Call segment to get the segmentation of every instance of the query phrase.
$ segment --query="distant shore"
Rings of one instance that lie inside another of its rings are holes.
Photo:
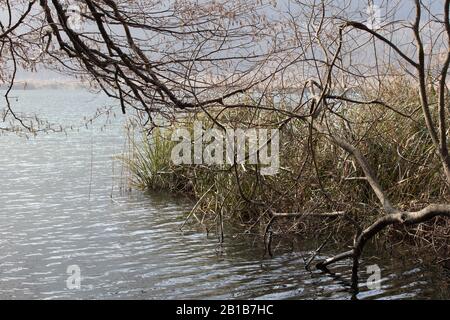
[[[80,81],[60,80],[36,80],[20,80],[15,82],[13,86],[13,90],[29,90],[50,89],[83,89],[88,87],[88,84]],[[0,90],[5,90],[9,88],[9,83],[0,83]]]

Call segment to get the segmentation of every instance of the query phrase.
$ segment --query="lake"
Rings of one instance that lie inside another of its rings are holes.
[[[101,95],[79,90],[14,91],[12,102],[15,109],[37,114],[51,122],[59,123],[69,130],[65,133],[43,133],[34,138],[9,134],[0,135],[0,298],[5,299],[351,299],[352,295],[349,287],[350,271],[348,262],[338,263],[333,269],[334,275],[304,269],[305,261],[319,244],[295,238],[274,242],[274,257],[264,256],[264,247],[260,236],[229,233],[225,234],[225,243],[220,248],[216,237],[191,228],[181,232],[180,228],[193,203],[187,199],[163,194],[148,194],[123,188],[126,184],[126,173],[115,157],[126,150],[123,127],[126,120],[116,103]],[[427,267],[416,257],[395,257],[387,252],[378,252],[379,258],[371,258],[370,249],[362,260],[359,299],[450,299],[449,277],[440,270]],[[369,289],[365,284],[368,277],[367,267],[375,264],[381,268],[381,283],[379,288]],[[86,128],[84,117],[94,117],[97,107],[115,106],[116,118],[112,112],[101,116]],[[79,286],[72,287],[68,271],[77,270],[81,276]],[[329,256],[338,249],[328,248],[321,257]]]

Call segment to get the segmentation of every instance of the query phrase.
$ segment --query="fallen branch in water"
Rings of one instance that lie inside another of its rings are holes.
[[[332,233],[330,233],[330,234],[322,244],[315,250],[306,263],[305,268],[308,271],[310,271],[310,266],[312,262],[315,258],[320,252],[323,248],[328,242],[330,239],[332,235]]]
[[[357,267],[358,261],[360,256],[366,243],[378,233],[390,225],[411,225],[421,223],[430,220],[435,217],[440,216],[445,216],[450,217],[450,205],[444,205],[432,204],[419,211],[413,212],[400,212],[383,216],[378,219],[370,226],[364,230],[362,232],[357,239],[353,249],[347,251],[328,259],[322,261],[316,264],[317,268],[322,269],[333,263],[349,258],[354,258],[354,268]]]
[[[265,229],[265,236],[267,235],[274,221],[279,218],[289,218],[308,217],[317,217],[334,218],[342,216],[346,214],[346,212],[344,211],[339,211],[324,213],[281,213],[273,212],[271,209],[270,214],[271,214],[271,218]]]
[[[358,277],[359,259],[363,251],[365,244],[378,233],[391,225],[412,225],[421,223],[432,219],[438,216],[443,216],[450,217],[450,205],[444,204],[432,204],[419,211],[403,211],[398,209],[393,206],[387,194],[380,183],[372,167],[361,152],[354,145],[332,132],[329,126],[325,126],[315,122],[314,128],[319,131],[326,134],[329,140],[344,150],[356,160],[363,172],[366,180],[379,201],[382,209],[386,214],[379,218],[371,225],[363,230],[359,230],[355,237],[354,244],[351,250],[346,251],[317,263],[315,268],[326,270],[329,265],[349,258],[353,258],[352,277],[352,284],[355,290],[357,290]]]
[[[313,217],[334,218],[340,217],[345,215],[347,213],[344,211],[340,211],[320,213],[279,213],[271,211],[270,210],[271,218],[269,222],[266,227],[264,235],[265,250],[272,256],[271,248],[272,238],[272,232],[270,229],[276,219],[283,218]],[[326,241],[318,250],[320,251],[329,239],[329,236]],[[315,256],[308,262],[307,267],[310,265]],[[318,251],[316,254],[317,255]]]

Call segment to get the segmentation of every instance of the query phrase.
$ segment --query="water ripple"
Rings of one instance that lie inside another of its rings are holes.
[[[185,200],[159,195],[146,195],[139,193],[121,195],[116,186],[121,179],[117,163],[113,164],[112,157],[121,151],[123,146],[122,120],[114,121],[103,130],[99,130],[100,124],[68,135],[48,134],[30,140],[12,135],[0,136],[0,148],[7,151],[0,155],[0,268],[0,299],[171,299],[215,298],[220,299],[351,299],[349,290],[350,268],[344,263],[337,264],[334,275],[304,271],[304,262],[317,244],[303,242],[302,247],[291,251],[281,246],[273,258],[263,258],[264,249],[259,238],[255,243],[252,237],[227,237],[223,247],[219,248],[215,236],[208,237],[202,232],[179,232],[184,216],[192,204]],[[449,298],[448,283],[412,262],[393,262],[387,258],[376,261],[382,269],[381,289],[373,290],[363,287],[367,275],[362,272],[361,290],[358,299],[401,299],[431,297]],[[107,103],[106,98],[93,99],[92,95],[77,91],[67,92],[24,91],[16,93],[22,106],[32,106],[53,121],[68,123],[76,122],[99,106]],[[78,265],[81,271],[81,288],[71,290],[66,287],[67,266]],[[63,110],[57,108],[63,101],[67,108]],[[110,189],[114,189],[112,201]]]

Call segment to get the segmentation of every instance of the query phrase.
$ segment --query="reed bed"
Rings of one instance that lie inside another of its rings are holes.
[[[312,132],[308,122],[293,119],[283,124],[286,117],[281,111],[293,108],[282,100],[276,103],[272,98],[264,100],[265,110],[252,109],[208,110],[209,114],[228,127],[269,128],[283,123],[280,132],[280,169],[277,175],[263,177],[257,165],[174,165],[171,160],[171,151],[176,143],[170,139],[172,131],[179,127],[189,128],[192,132],[194,121],[200,119],[206,127],[215,127],[215,122],[204,114],[197,114],[183,117],[173,125],[164,129],[154,129],[150,134],[135,121],[130,127],[128,137],[130,151],[122,158],[131,175],[130,185],[139,189],[158,190],[182,194],[195,199],[196,204],[187,217],[189,221],[203,225],[209,230],[220,230],[226,222],[242,225],[246,231],[266,232],[273,213],[299,213],[294,217],[273,220],[270,227],[273,234],[295,233],[307,237],[331,236],[336,240],[348,239],[349,233],[354,233],[356,228],[370,224],[380,213],[378,201],[363,177],[363,173],[354,160],[345,152],[331,143],[325,135]],[[385,100],[396,107],[395,112],[379,105],[355,106],[347,105],[339,110],[338,115],[331,119],[335,132],[353,142],[361,151],[375,169],[380,182],[387,191],[393,202],[408,209],[419,208],[431,202],[449,203],[449,190],[420,113],[418,96],[408,83],[395,83],[383,90]],[[429,223],[402,230],[390,229],[381,235],[385,239],[397,239],[425,248],[431,248],[443,256],[449,255],[450,223],[444,219],[437,219]],[[337,211],[346,213],[338,217],[321,217],[320,213]]]

